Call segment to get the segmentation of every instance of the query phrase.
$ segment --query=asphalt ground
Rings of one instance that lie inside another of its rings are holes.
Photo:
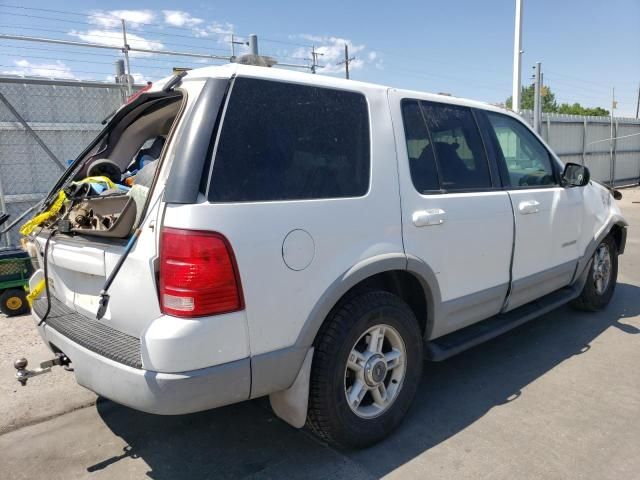
[[[0,479],[145,478],[164,479],[199,478],[343,478],[514,479],[640,479],[640,189],[625,189],[620,205],[630,224],[626,252],[620,259],[618,285],[610,307],[598,313],[581,313],[564,307],[447,361],[427,364],[415,403],[401,427],[386,441],[362,451],[340,451],[323,444],[305,430],[293,429],[273,415],[264,399],[201,413],[172,418],[143,414],[98,397],[74,383],[73,375],[56,367],[53,373],[30,380],[24,389],[13,380],[13,358],[24,355],[35,363],[50,358],[29,317],[0,318]]]

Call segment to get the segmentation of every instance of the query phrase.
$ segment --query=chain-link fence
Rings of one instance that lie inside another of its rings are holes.
[[[93,82],[78,82],[4,77],[0,77],[0,210],[11,214],[14,218],[38,201],[49,191],[67,165],[68,160],[74,159],[103,128],[101,121],[121,105],[125,99],[122,85]],[[15,228],[1,240],[0,244],[15,244],[18,240],[18,235]]]
[[[640,180],[640,120],[627,118],[596,117],[543,113],[541,125],[541,135],[564,162],[571,162],[585,165],[589,168],[592,178],[605,183],[618,186],[638,184]],[[527,110],[521,114],[526,121],[533,124],[533,112]]]

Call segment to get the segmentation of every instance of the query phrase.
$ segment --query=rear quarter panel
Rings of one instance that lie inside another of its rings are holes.
[[[245,299],[251,356],[288,347],[294,344],[314,307],[325,291],[354,265],[367,258],[388,253],[403,253],[395,146],[385,89],[377,87],[358,87],[366,97],[369,109],[371,134],[371,180],[369,192],[364,197],[315,200],[234,203],[210,203],[204,200],[194,205],[167,205],[163,225],[168,227],[217,231],[226,236],[235,252]],[[308,267],[298,271],[290,269],[283,260],[283,242],[288,233],[297,229],[306,231],[313,240],[313,259]]]

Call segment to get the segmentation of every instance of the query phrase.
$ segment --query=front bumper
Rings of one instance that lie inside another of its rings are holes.
[[[177,373],[162,373],[141,369],[139,339],[136,353],[131,336],[127,339],[103,337],[105,332],[96,332],[91,329],[91,322],[88,318],[83,331],[77,332],[79,326],[61,320],[61,315],[66,315],[70,321],[70,314],[61,303],[52,298],[54,304],[48,321],[38,328],[43,339],[52,350],[62,352],[71,359],[77,382],[100,395],[131,408],[151,413],[169,415],[192,413],[246,400],[250,394],[250,360],[247,358],[207,368]],[[35,302],[32,316],[39,322],[43,309]]]

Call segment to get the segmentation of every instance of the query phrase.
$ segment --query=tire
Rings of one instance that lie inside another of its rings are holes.
[[[391,433],[402,421],[413,400],[422,374],[423,358],[423,339],[417,320],[408,305],[396,296],[385,291],[368,291],[346,300],[334,308],[321,329],[315,343],[315,351],[312,365],[307,423],[313,433],[325,441],[336,446],[350,448],[362,448],[378,442]],[[357,399],[355,393],[362,391],[363,386],[367,391]],[[365,351],[359,355],[353,354],[354,350]],[[396,360],[402,357],[402,347],[405,352],[403,361]],[[348,395],[353,395],[353,402],[348,402]],[[380,382],[384,387],[371,385]],[[375,398],[379,400],[382,407],[376,403]],[[373,348],[374,343],[382,348]]]
[[[22,315],[28,313],[30,309],[26,297],[26,292],[21,289],[8,289],[0,294],[0,311],[8,316],[13,316]]]
[[[579,297],[571,302],[571,306],[579,310],[586,311],[597,311],[602,309],[608,305],[612,297],[616,287],[618,268],[618,252],[616,243],[612,236],[608,235],[596,248],[588,274],[587,280]],[[602,283],[598,284],[598,278],[602,282],[603,267],[599,267],[599,255],[608,255],[609,259],[609,266],[605,268],[607,277],[606,288],[604,288]]]

